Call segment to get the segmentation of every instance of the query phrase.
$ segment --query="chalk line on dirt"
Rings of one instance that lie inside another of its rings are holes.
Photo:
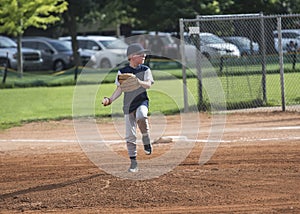
[[[197,139],[198,140],[192,139],[184,138],[184,136],[180,136],[178,137],[182,140],[172,139],[172,142],[178,141],[181,142],[189,141],[190,142],[200,143],[213,142],[227,143],[246,142],[252,142],[261,141],[259,142],[266,141],[274,141],[293,140],[300,140],[300,136],[298,137],[284,137],[264,138],[249,138],[249,139],[244,137],[239,139],[227,140],[219,140]],[[48,140],[50,139],[0,139],[0,143],[12,142],[17,143],[25,143],[23,142],[30,143],[78,143],[78,141],[76,140],[72,140],[54,139]],[[104,140],[100,141],[94,140],[95,141],[90,140],[84,142],[89,143],[100,143],[113,144],[124,143],[124,140]],[[167,138],[171,138],[175,136],[173,136],[164,136]],[[140,143],[140,141],[137,142]]]
[[[226,140],[220,140],[196,139],[190,139],[185,136],[162,136],[165,138],[170,138],[172,142],[179,142],[177,141],[183,142],[187,141],[191,142],[200,143],[214,142],[225,143],[248,142],[253,142],[258,141],[256,142],[271,141],[295,140],[300,140],[300,136],[273,137],[271,138],[262,138],[250,137],[252,138],[243,137],[238,139]],[[15,143],[78,143],[78,140],[55,139],[26,139],[16,138],[14,139],[0,139],[0,143],[14,142]],[[296,130],[300,129],[300,126],[283,126],[281,127],[271,127],[249,128],[229,128],[224,130],[224,132],[237,132],[258,131],[265,131],[288,130]],[[125,141],[123,140],[87,140],[84,142],[89,143],[98,143],[115,144],[122,143]],[[140,141],[137,142],[140,143]]]

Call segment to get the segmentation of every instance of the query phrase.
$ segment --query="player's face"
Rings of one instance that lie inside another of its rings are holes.
[[[135,62],[140,64],[144,63],[146,55],[147,54],[142,53],[142,54],[133,55],[132,58]]]

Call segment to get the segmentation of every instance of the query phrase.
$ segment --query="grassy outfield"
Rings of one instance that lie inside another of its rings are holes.
[[[75,107],[77,116],[78,108],[84,114],[102,116],[122,113],[122,99],[119,98],[112,106],[103,108],[101,104],[101,99],[105,96],[110,96],[115,88],[115,84],[96,84],[72,86],[52,87],[18,88],[10,89],[0,89],[0,129],[18,125],[24,122],[39,120],[43,120],[67,118],[72,118],[73,107]],[[183,108],[183,89],[182,80],[174,78],[170,80],[157,80],[149,92],[150,100],[151,98],[150,112],[153,113],[159,112],[165,114],[171,114],[178,111]],[[229,77],[223,76],[218,79],[222,82],[224,93],[228,102],[245,102],[248,100],[254,99],[261,94],[260,87],[261,75],[247,76],[233,76]],[[285,77],[286,86],[285,90],[287,98],[285,103],[290,104],[300,103],[300,83],[300,73],[287,73]],[[268,103],[272,105],[281,105],[280,78],[279,74],[269,74],[267,77],[267,93]],[[197,79],[188,79],[189,105],[194,105],[197,101]],[[80,104],[91,103],[92,108],[86,111],[86,108],[81,109]],[[214,92],[214,85],[210,84],[210,90],[214,93],[218,93],[218,91]],[[209,101],[206,92],[204,98]],[[73,102],[74,95],[76,102]]]
[[[12,89],[4,89],[0,90],[0,129],[7,128],[12,126],[19,125],[23,122],[28,122],[38,120],[60,119],[65,118],[72,118],[73,106],[76,110],[76,115],[82,115],[79,112],[82,104],[84,106],[86,102],[92,103],[93,106],[91,110],[87,111],[83,108],[82,112],[89,115],[105,116],[113,114],[122,114],[122,96],[110,107],[104,107],[101,105],[101,101],[104,96],[110,96],[115,88],[115,84],[102,84],[100,85],[85,85],[73,86],[51,87],[18,88]],[[151,101],[151,112],[162,112],[170,114],[183,108],[182,99],[182,87],[178,89],[179,80],[172,80],[165,84],[161,81],[156,82],[149,94]],[[73,103],[74,95],[79,102]]]
[[[0,128],[8,127],[20,124],[23,121],[39,120],[54,119],[58,119],[64,117],[70,117],[72,110],[70,107],[72,103],[72,95],[73,87],[60,87],[44,88],[26,88],[6,89],[0,91],[0,101],[1,99],[0,108]]]

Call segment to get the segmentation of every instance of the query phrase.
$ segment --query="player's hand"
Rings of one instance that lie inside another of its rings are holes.
[[[105,106],[107,106],[111,104],[112,102],[110,98],[106,97],[104,97],[102,101],[102,104]]]

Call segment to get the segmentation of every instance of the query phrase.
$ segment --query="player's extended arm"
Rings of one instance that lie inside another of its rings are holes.
[[[115,100],[122,94],[122,90],[121,90],[120,86],[117,86],[117,87],[110,98],[106,97],[103,98],[102,103],[104,106],[108,106],[109,105]]]
[[[118,96],[119,98],[122,93],[122,91],[120,87],[121,86],[117,86],[116,90],[114,92],[111,97],[110,96],[111,102],[112,102],[118,98]]]
[[[142,81],[143,80],[138,80],[141,87],[146,88],[144,89],[149,89],[151,87],[152,83],[150,80]]]

